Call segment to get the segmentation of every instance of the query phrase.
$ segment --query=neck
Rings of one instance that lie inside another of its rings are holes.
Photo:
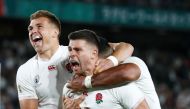
[[[91,75],[93,75],[94,71],[96,67],[96,64],[100,62],[102,59],[103,58],[96,58],[98,59],[93,62],[93,63],[87,65],[89,65],[86,71],[85,72],[86,76]]]
[[[58,45],[54,47],[53,48],[42,52],[39,52],[37,53],[38,57],[42,60],[46,60],[44,61],[50,60],[53,55],[55,54],[59,47],[59,45]]]

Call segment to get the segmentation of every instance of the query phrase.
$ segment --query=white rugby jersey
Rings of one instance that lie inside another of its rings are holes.
[[[88,91],[90,92],[85,93],[86,96],[84,100],[80,105],[81,108],[84,109],[88,108],[91,109],[133,109],[141,103],[145,98],[144,99],[144,94],[140,90],[134,83],[131,83],[121,86],[109,89],[92,89]],[[71,97],[75,99],[79,97],[83,93],[74,93],[69,89],[66,87],[67,83],[64,88],[63,91],[63,96],[66,97]]]
[[[161,109],[161,108],[158,96],[155,89],[154,84],[152,80],[151,76],[146,64],[145,65],[144,61],[137,57],[133,57],[133,56],[128,58],[123,62],[126,63],[133,63],[137,65],[140,69],[141,73],[139,79],[133,82],[137,85],[137,86],[144,94],[147,102],[150,108],[151,109]]]
[[[24,64],[20,66],[17,72],[17,78],[16,78],[19,100],[26,99],[38,99],[39,105],[38,109],[58,109],[58,107],[60,107],[62,102],[61,97],[63,89],[64,84],[71,75],[72,74],[69,74],[65,67],[65,64],[69,54],[67,46],[59,46],[58,50],[56,52],[51,58],[51,59],[47,61],[43,61],[37,58],[39,57],[35,56],[29,60]]]

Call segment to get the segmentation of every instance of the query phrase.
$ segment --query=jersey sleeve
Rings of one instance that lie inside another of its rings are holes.
[[[82,95],[82,93],[78,92],[73,92],[71,89],[67,88],[68,83],[67,82],[64,86],[63,90],[62,97],[67,97],[71,98],[76,99],[81,96],[79,95]]]
[[[140,58],[136,57],[130,57],[126,59],[123,63],[123,64],[128,63],[132,63],[138,66],[140,70],[140,74],[141,73],[139,78],[137,79],[140,80],[148,77],[149,74],[146,72],[149,72],[147,67],[145,63],[144,64],[144,60],[143,62]]]
[[[17,72],[16,81],[18,94],[19,100],[26,99],[38,99],[34,86],[32,83],[33,81],[30,76],[29,69],[25,68],[25,70],[23,65],[21,66],[20,66]]]
[[[66,83],[63,88],[63,91],[62,96],[64,97],[68,97],[69,92],[69,88],[68,90],[67,85],[69,83]]]
[[[132,109],[139,105],[145,98],[144,95],[134,83],[130,83],[126,85],[118,88],[117,95],[118,96],[116,96],[119,102],[124,108],[128,109]]]

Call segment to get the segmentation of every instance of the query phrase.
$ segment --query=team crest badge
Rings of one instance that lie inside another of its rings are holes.
[[[39,75],[36,75],[34,79],[34,83],[37,84],[38,84],[40,79]]]
[[[103,97],[101,93],[97,93],[96,96],[96,103],[99,104],[103,102],[103,99],[102,101]]]

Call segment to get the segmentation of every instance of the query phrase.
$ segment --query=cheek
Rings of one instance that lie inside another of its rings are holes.
[[[83,66],[84,64],[85,66],[89,64],[90,60],[90,57],[86,55],[82,57],[81,58],[83,62]]]

